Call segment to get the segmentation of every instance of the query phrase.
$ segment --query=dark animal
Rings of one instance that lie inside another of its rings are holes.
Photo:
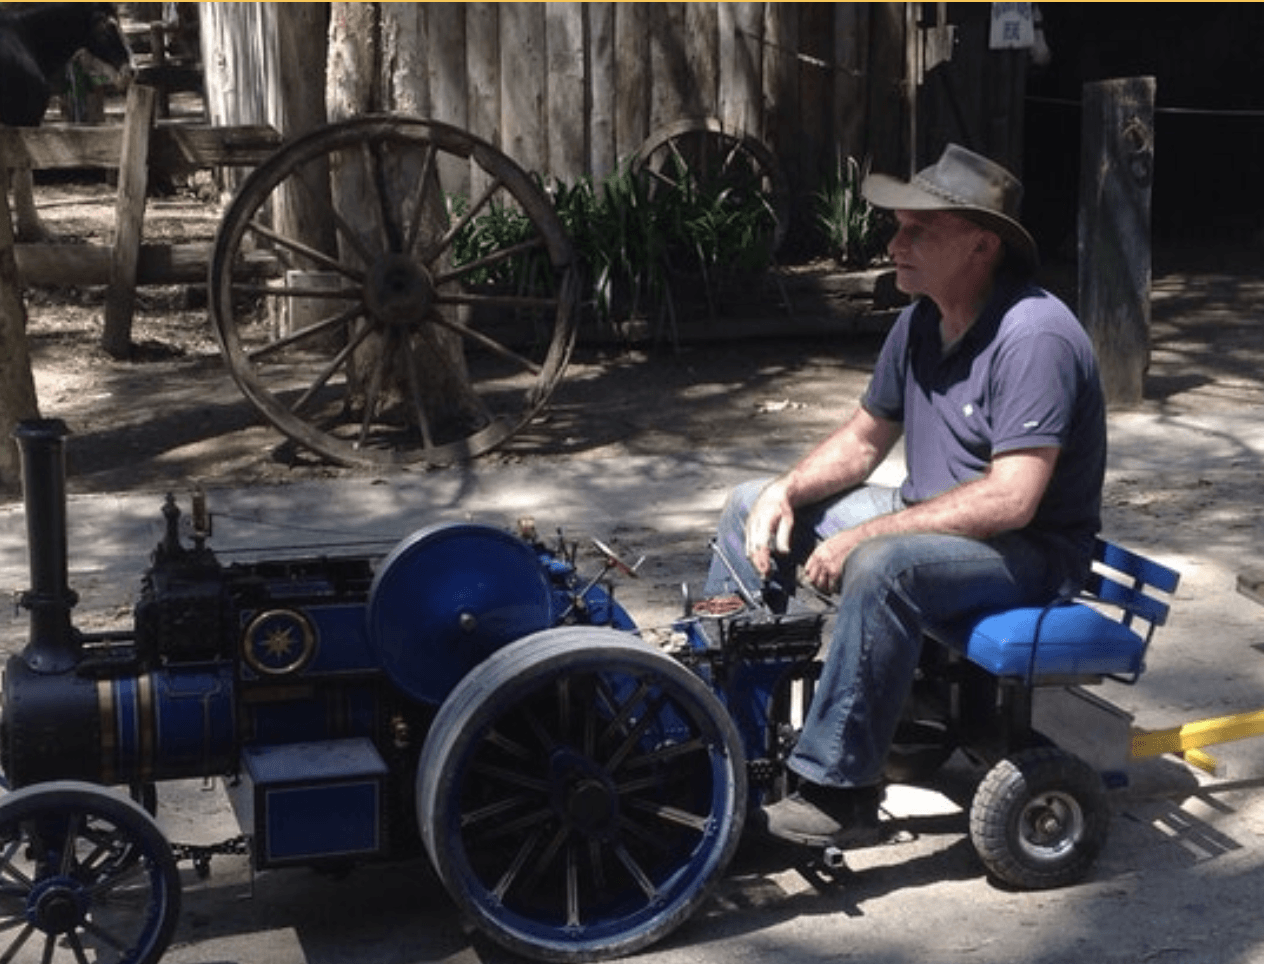
[[[78,51],[85,50],[98,60],[119,72],[130,75],[131,55],[119,25],[114,5],[106,3],[39,3],[0,13],[0,124],[23,127],[38,126],[42,121],[52,95],[62,87],[68,63]],[[14,187],[19,238],[45,235],[35,213],[28,168],[16,172]]]

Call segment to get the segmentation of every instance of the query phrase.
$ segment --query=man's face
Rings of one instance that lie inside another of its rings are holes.
[[[895,263],[897,288],[912,296],[925,295],[937,301],[960,288],[964,279],[975,275],[967,275],[965,269],[978,254],[978,244],[987,231],[963,217],[946,211],[918,211],[898,210],[894,212],[898,229],[888,245],[888,252]]]

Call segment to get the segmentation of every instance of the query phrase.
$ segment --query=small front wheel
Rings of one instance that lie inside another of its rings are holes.
[[[1002,881],[1022,889],[1047,889],[1075,883],[1087,874],[1105,842],[1109,820],[1109,809],[1100,776],[1085,762],[1055,747],[1040,747],[1022,751],[997,763],[988,773],[974,796],[970,817],[971,840],[988,870]]]
[[[36,964],[80,964],[89,960],[102,964],[156,964],[170,942],[180,914],[180,876],[168,843],[149,814],[130,800],[93,785],[69,780],[31,785],[0,798],[0,896],[0,961]]]

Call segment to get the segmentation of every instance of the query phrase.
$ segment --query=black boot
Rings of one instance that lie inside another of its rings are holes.
[[[763,808],[768,834],[783,840],[812,847],[837,847],[845,849],[875,842],[879,836],[878,808],[883,795],[882,788],[877,786],[846,788],[822,786],[804,781],[796,792]]]

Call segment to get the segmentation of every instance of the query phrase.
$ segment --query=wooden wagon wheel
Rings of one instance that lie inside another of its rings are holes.
[[[683,191],[686,185],[715,193],[730,192],[737,203],[744,203],[757,193],[769,204],[773,220],[772,251],[776,251],[784,241],[790,221],[790,193],[788,183],[773,152],[757,138],[738,129],[728,128],[717,118],[684,119],[662,127],[650,135],[637,152],[633,166],[634,171],[648,175],[650,196],[659,191]]]
[[[569,242],[544,190],[516,163],[489,144],[449,124],[374,114],[323,127],[284,146],[247,178],[220,225],[210,265],[209,294],[212,322],[232,377],[264,416],[291,439],[342,465],[446,464],[478,455],[505,441],[537,413],[561,377],[573,344],[576,283]],[[286,206],[327,229],[324,242],[281,227]],[[260,281],[260,262],[270,265],[271,281]]]

